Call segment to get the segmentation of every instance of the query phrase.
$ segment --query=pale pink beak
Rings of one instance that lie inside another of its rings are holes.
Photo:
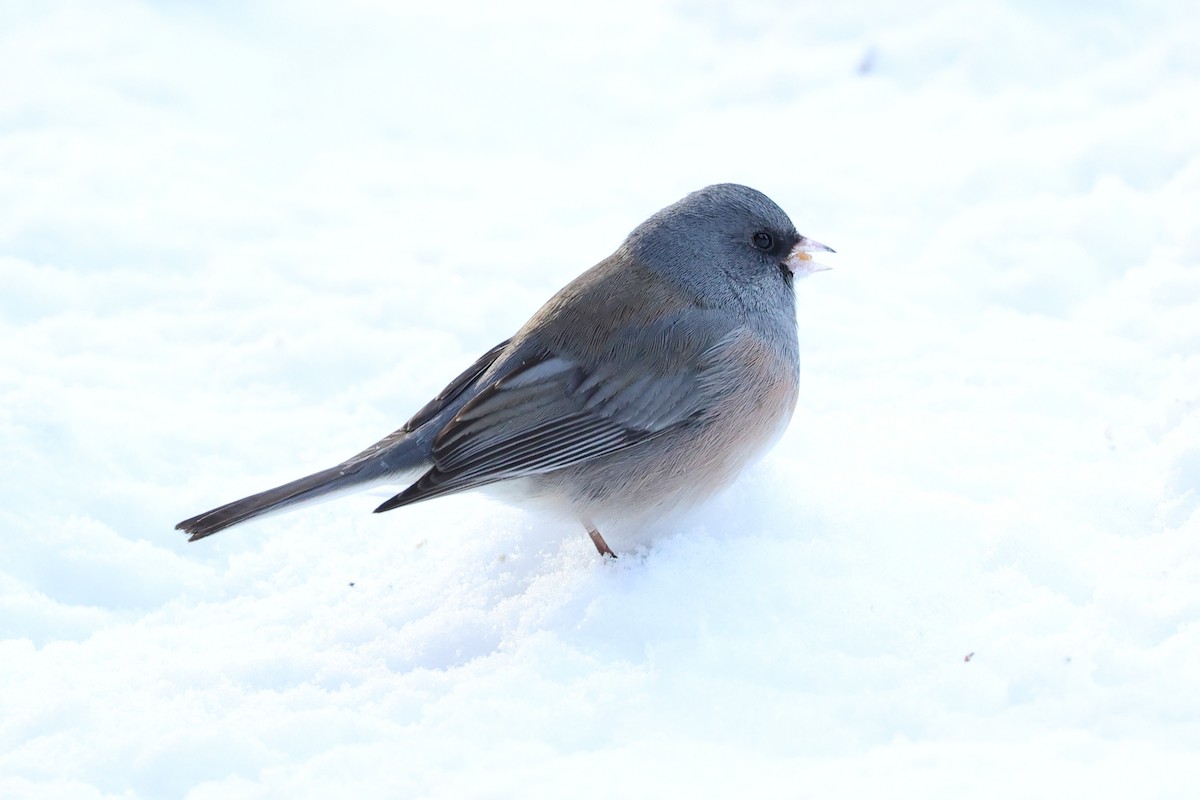
[[[801,237],[799,242],[793,248],[785,261],[785,265],[793,275],[798,278],[820,271],[831,270],[829,266],[812,261],[812,252],[836,252],[831,248],[813,240]]]

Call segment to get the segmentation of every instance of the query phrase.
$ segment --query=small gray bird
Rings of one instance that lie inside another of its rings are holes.
[[[202,513],[176,525],[195,541],[246,520],[347,489],[417,479],[374,511],[381,512],[445,494],[501,483],[517,501],[539,501],[580,520],[602,555],[615,555],[599,532],[610,523],[645,522],[701,501],[730,483],[750,460],[763,452],[785,428],[796,405],[799,367],[793,280],[828,267],[813,263],[811,253],[832,249],[799,235],[787,215],[761,192],[736,184],[717,184],[693,193],[641,223],[614,253],[558,291],[514,336],[486,352],[396,432],[336,466]]]

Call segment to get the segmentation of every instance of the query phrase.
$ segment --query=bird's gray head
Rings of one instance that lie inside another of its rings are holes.
[[[691,194],[649,218],[630,234],[624,245],[638,261],[691,292],[702,305],[747,311],[794,312],[793,277],[813,270],[804,267],[810,251],[830,249],[802,237],[784,211],[764,194],[741,184],[714,184]]]

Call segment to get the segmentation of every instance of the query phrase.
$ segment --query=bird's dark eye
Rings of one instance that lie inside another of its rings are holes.
[[[752,242],[755,247],[764,250],[770,250],[773,245],[773,237],[768,233],[760,231],[754,234],[752,238]]]

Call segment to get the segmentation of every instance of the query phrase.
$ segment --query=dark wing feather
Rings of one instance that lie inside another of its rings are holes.
[[[488,369],[511,340],[505,340],[488,351],[449,384],[434,398],[417,412],[400,430],[406,432],[411,432],[432,419]]]
[[[448,409],[483,376],[499,357],[511,340],[506,340],[486,352],[456,378],[400,428],[348,459],[343,465],[356,465],[366,462],[395,460],[396,449],[404,450],[406,455],[411,443],[412,435],[440,414]],[[401,458],[396,464],[392,465],[393,469],[403,469],[418,464],[408,464],[409,458]],[[425,454],[421,452],[421,463],[426,462]]]
[[[433,467],[413,485],[375,510],[384,511],[439,495],[493,483],[500,480],[547,472],[633,446],[704,414],[707,402],[695,356],[714,344],[702,336],[682,359],[677,351],[661,358],[650,357],[617,366],[611,358],[587,367],[573,359],[544,352],[502,367],[500,372],[446,424],[432,443]]]

